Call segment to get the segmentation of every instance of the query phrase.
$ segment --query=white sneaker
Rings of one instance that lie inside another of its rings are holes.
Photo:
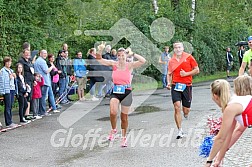
[[[53,110],[53,113],[59,113],[61,111],[57,110]]]
[[[7,126],[6,127],[6,128],[11,129],[19,127],[18,126],[18,124],[13,123]]]
[[[43,117],[39,116],[34,116],[36,120],[37,119],[41,119]]]
[[[86,100],[85,97],[81,97],[83,98],[79,99],[79,101],[85,101]]]
[[[178,134],[176,138],[176,139],[180,139],[184,137],[184,134],[182,130],[179,130]]]
[[[94,101],[99,101],[99,98],[94,97],[93,96],[91,100]]]

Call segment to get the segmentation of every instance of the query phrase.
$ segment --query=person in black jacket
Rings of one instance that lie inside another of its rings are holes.
[[[101,71],[99,63],[96,59],[96,50],[95,48],[91,48],[91,50],[90,48],[87,54],[88,56],[87,58],[89,59],[89,63],[88,70],[89,70],[88,77],[90,80],[90,91],[89,91],[91,96],[91,100],[94,101],[98,101],[99,99],[95,97],[95,90],[96,82],[103,82],[103,77],[99,77],[102,75],[99,75],[100,71]]]
[[[25,114],[25,119],[30,120],[33,118],[31,117],[29,117],[30,109],[31,111],[31,105],[30,103],[32,102],[31,97],[33,89],[34,77],[34,68],[30,55],[30,50],[28,48],[23,50],[23,56],[19,59],[18,63],[21,63],[23,65],[24,79],[25,83],[29,85],[31,89],[30,93],[28,93],[27,100],[27,108]]]
[[[61,98],[60,97],[61,104],[67,104],[68,102],[67,97],[66,99],[67,94],[66,96],[67,84],[66,86],[67,82],[66,80],[67,74],[67,62],[65,56],[65,52],[64,50],[60,50],[58,53],[58,55],[56,59],[56,68],[60,71],[62,72],[59,75],[59,95]]]
[[[20,124],[24,124],[22,125],[29,123],[30,121],[25,120],[24,116],[28,105],[27,104],[27,99],[29,92],[30,94],[31,87],[27,84],[25,83],[24,78],[22,74],[23,74],[23,65],[21,63],[17,63],[16,69],[16,73],[17,79],[16,77],[17,82],[18,92],[18,96],[19,110]]]
[[[231,50],[228,46],[226,54],[227,68],[227,78],[230,78],[230,74],[229,74],[233,64],[233,55],[231,54]]]
[[[108,66],[104,66],[103,64],[102,68],[104,72],[104,75],[103,75],[105,78],[106,79],[105,84],[106,85],[105,90],[105,97],[108,97],[109,98],[111,93],[112,87],[112,67]],[[102,57],[103,59],[112,60],[111,47],[110,45],[106,45],[105,50],[106,53],[102,55]],[[101,94],[102,96],[102,90],[100,90]]]

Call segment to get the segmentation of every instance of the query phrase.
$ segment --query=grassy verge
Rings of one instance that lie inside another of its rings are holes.
[[[163,87],[162,86],[162,84],[160,80],[158,83],[153,80],[154,81],[150,81],[141,83],[133,83],[134,92],[135,91],[140,91],[154,89]],[[226,72],[217,72],[217,73],[213,75],[203,76],[195,76],[194,80],[193,78],[193,83],[198,83],[202,82],[216,80],[214,79],[226,78]],[[78,101],[78,95],[76,94],[70,96],[72,100]],[[237,76],[238,72],[236,71],[230,73],[232,77],[233,76]],[[0,104],[0,112],[3,112],[4,110],[4,108],[3,104]],[[15,108],[19,107],[17,105],[19,104],[15,103],[14,108]],[[87,94],[88,96],[89,98],[89,94]]]
[[[195,76],[193,80],[193,83],[197,83],[201,82],[210,81],[222,78],[226,78],[227,76],[226,77],[226,72],[216,72],[215,74],[206,76]],[[233,71],[235,72],[230,72],[230,75],[233,76],[233,77],[238,75],[238,71]]]

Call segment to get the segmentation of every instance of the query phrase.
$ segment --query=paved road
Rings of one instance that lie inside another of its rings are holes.
[[[119,138],[112,142],[105,141],[110,128],[109,115],[109,100],[105,99],[100,102],[94,102],[88,101],[75,103],[60,114],[54,114],[48,117],[35,121],[30,124],[8,132],[0,134],[0,148],[1,152],[0,159],[0,166],[71,166],[98,167],[102,166],[117,167],[119,166],[124,167],[132,166],[141,167],[157,166],[164,167],[202,167],[206,159],[198,156],[199,153],[198,148],[202,140],[208,132],[206,124],[207,117],[210,115],[217,117],[221,115],[219,108],[214,103],[211,99],[209,83],[197,85],[193,88],[193,100],[192,109],[188,120],[183,120],[183,129],[187,134],[182,140],[176,140],[177,131],[173,117],[173,109],[169,90],[159,89],[155,91],[135,92],[134,99],[135,111],[129,115],[128,148],[121,148]],[[245,167],[252,162],[251,150],[251,146],[252,129],[248,129],[241,139],[233,148],[229,150],[224,163],[224,167]],[[142,101],[141,108],[136,106]],[[88,113],[89,108],[95,108]],[[118,128],[120,122],[118,119]]]

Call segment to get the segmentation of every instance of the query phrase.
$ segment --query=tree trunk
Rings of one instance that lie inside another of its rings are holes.
[[[153,0],[152,5],[153,3],[153,8],[156,15],[158,11],[158,7],[157,0]]]
[[[196,0],[192,0],[192,4],[191,8],[190,19],[192,25],[192,29],[190,29],[190,41],[192,44],[193,40],[193,32],[192,34],[193,30],[195,18],[196,6]]]
[[[196,0],[192,0],[191,12],[190,17],[191,22],[194,23],[195,17],[196,4]]]

